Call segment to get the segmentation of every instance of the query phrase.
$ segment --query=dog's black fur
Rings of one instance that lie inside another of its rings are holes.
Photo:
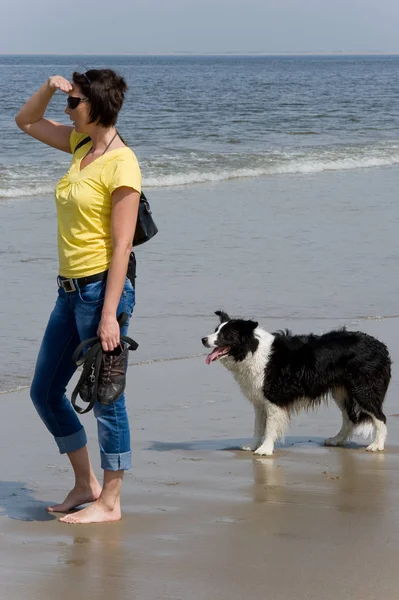
[[[290,331],[275,333],[270,358],[266,366],[264,388],[265,396],[279,406],[288,407],[295,403],[296,398],[303,397],[316,401],[338,386],[344,388],[347,393],[346,408],[350,419],[355,425],[370,418],[370,413],[385,423],[386,418],[382,411],[382,406],[391,376],[391,363],[386,346],[373,337],[361,332],[352,332],[343,329],[320,335],[292,335]],[[353,407],[355,402],[368,412],[356,412]]]

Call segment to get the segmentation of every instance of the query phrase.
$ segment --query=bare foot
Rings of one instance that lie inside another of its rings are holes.
[[[114,508],[110,508],[103,502],[99,499],[90,506],[77,512],[65,516],[60,519],[60,521],[68,524],[89,523],[112,522],[121,520],[121,511],[119,501],[115,504]]]
[[[69,493],[63,503],[48,507],[47,508],[47,512],[66,512],[80,505],[96,501],[99,497],[102,489],[100,484],[98,482],[87,487],[75,486]]]

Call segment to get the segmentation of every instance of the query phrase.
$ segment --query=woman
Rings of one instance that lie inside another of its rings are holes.
[[[94,410],[97,420],[99,441],[104,478],[102,488],[95,475],[89,459],[85,431],[65,394],[66,387],[75,370],[71,357],[79,341],[98,335],[104,351],[112,351],[118,347],[121,333],[127,334],[127,323],[120,329],[116,318],[122,311],[132,315],[135,299],[135,293],[131,281],[126,277],[137,217],[141,187],[141,176],[136,157],[120,138],[115,127],[127,87],[125,80],[110,69],[92,69],[83,74],[73,73],[72,83],[60,76],[53,76],[25,103],[16,117],[16,123],[25,133],[50,146],[73,155],[70,170],[58,183],[55,190],[58,221],[58,250],[59,258],[58,297],[48,323],[38,357],[30,395],[40,416],[54,438],[61,453],[67,453],[75,474],[75,485],[62,503],[48,508],[49,512],[67,512],[80,505],[90,503],[88,507],[60,519],[67,523],[82,523],[116,521],[121,518],[120,493],[124,471],[131,467],[130,435],[124,393],[111,405],[96,404]],[[45,110],[57,89],[67,94],[66,113],[74,125],[68,126],[44,118]],[[91,141],[77,147],[88,135]]]

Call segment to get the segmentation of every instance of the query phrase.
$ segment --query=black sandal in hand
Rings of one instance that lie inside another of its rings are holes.
[[[89,412],[97,401],[106,405],[111,404],[116,401],[124,391],[126,384],[126,373],[128,362],[128,352],[138,349],[138,343],[128,336],[120,335],[120,345],[115,350],[108,352],[103,352],[99,336],[82,341],[73,353],[72,360],[77,367],[83,365],[83,371],[71,397],[71,402],[76,412],[83,414]],[[117,319],[121,328],[129,316],[125,313],[121,313]],[[76,401],[78,394],[83,401],[88,403],[88,407],[84,408],[77,405]],[[90,348],[80,357],[86,347]]]

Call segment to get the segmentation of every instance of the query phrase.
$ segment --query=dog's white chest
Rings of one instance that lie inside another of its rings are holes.
[[[257,350],[249,355],[242,362],[236,362],[226,358],[225,365],[232,373],[235,379],[240,386],[243,393],[252,404],[264,403],[265,399],[263,391],[264,385],[265,371],[270,353],[271,345],[273,340],[273,336],[259,329],[256,333],[259,340],[259,345]]]
[[[238,382],[243,393],[252,403],[257,404],[260,402],[264,402],[264,397],[262,389],[263,387],[263,378],[259,377],[256,378],[256,381],[249,377],[247,372],[241,376],[237,374],[233,374],[237,382]]]

